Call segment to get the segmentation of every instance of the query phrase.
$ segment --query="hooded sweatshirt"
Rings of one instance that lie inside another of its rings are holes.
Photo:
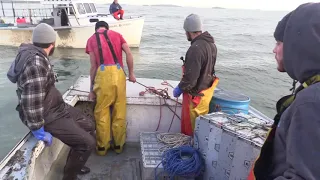
[[[319,169],[320,165],[320,101],[320,83],[315,83],[297,93],[295,100],[292,103],[285,111],[281,117],[276,132],[274,141],[272,161],[273,166],[273,170],[271,174],[271,179],[280,180],[303,180],[313,180],[320,179],[320,173]],[[320,3],[308,3],[300,6],[292,12],[285,30],[284,37],[284,68],[290,77],[302,83],[313,76],[320,73],[320,10]]]
[[[62,99],[57,91],[58,90],[52,90],[51,86],[54,86],[55,80],[54,72],[45,52],[42,48],[37,47],[31,44],[21,44],[16,59],[12,63],[10,68],[7,74],[8,79],[13,83],[17,83],[17,92],[19,103],[17,107],[17,111],[19,111],[20,118],[27,127],[31,130],[36,130],[40,128],[44,125],[44,114],[48,106],[55,106],[60,103]],[[55,94],[57,95],[50,100],[50,102],[48,98],[49,103],[45,102],[45,99],[49,93]]]
[[[179,84],[179,87],[182,91],[187,92],[199,93],[201,91],[208,88],[212,85],[214,77],[214,69],[216,61],[217,53],[217,49],[214,43],[214,38],[206,31],[192,40],[191,45],[186,54],[186,59],[184,65],[185,72],[181,81]]]

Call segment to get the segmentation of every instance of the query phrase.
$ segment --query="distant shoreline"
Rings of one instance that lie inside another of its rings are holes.
[[[182,6],[167,4],[156,4],[154,5],[142,5],[145,6],[151,6],[164,7],[182,7]]]
[[[212,9],[225,9],[227,8],[219,7],[212,7]]]

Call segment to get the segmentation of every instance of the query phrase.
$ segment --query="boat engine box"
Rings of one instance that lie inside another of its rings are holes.
[[[266,138],[268,130],[271,126],[270,122],[265,121],[256,117],[251,114],[242,114],[244,113],[230,115],[222,112],[215,112],[203,116],[199,116],[196,120],[196,123],[194,135],[194,147],[198,149],[202,154],[205,160],[205,172],[202,179],[209,180],[232,180],[236,179],[241,180],[246,180],[253,163],[258,156],[261,148]]]

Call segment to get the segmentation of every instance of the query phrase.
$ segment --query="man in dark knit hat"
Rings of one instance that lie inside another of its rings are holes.
[[[307,3],[301,5],[284,18],[285,23],[284,28],[279,27],[283,33],[275,33],[275,36],[281,35],[283,43],[281,53],[282,58],[280,70],[287,73],[293,80],[297,81],[301,84],[293,93],[280,99],[277,104],[277,113],[274,123],[262,148],[261,153],[254,166],[254,175],[252,179],[261,180],[267,179],[280,180],[303,180],[320,179],[320,174],[319,167],[320,163],[317,159],[320,154],[320,145],[316,142],[320,142],[320,132],[319,134],[320,125],[319,121],[320,113],[319,109],[320,105],[320,53],[319,49],[320,45],[320,3]]]
[[[46,145],[50,146],[52,142],[52,136],[60,140],[71,147],[64,170],[64,175],[63,180],[77,180],[77,174],[82,174],[89,173],[91,169],[83,167],[95,146],[95,140],[93,136],[94,128],[94,123],[90,120],[79,110],[65,103],[59,91],[55,86],[56,79],[51,65],[48,58],[53,54],[55,47],[56,33],[52,27],[45,23],[41,23],[34,28],[32,38],[32,44],[21,44],[19,51],[9,70],[7,75],[10,81],[17,84],[17,94],[19,103],[16,109],[19,113],[20,118],[38,140],[44,141]]]
[[[275,58],[277,62],[277,68],[279,72],[285,72],[283,65],[283,44],[284,32],[288,19],[289,19],[292,12],[290,12],[279,22],[276,28],[274,33],[274,37],[276,41],[276,45],[273,51],[275,54]]]
[[[273,129],[270,132],[268,137],[263,146],[260,154],[257,160],[254,165],[254,167],[250,173],[249,178],[248,180],[254,180],[255,178],[258,180],[267,176],[266,172],[269,172],[265,169],[269,169],[271,164],[272,149],[273,143],[273,138],[275,131],[276,126],[279,121],[282,114],[285,110],[290,104],[292,99],[291,100],[291,95],[289,95],[281,98],[277,103],[277,113],[274,119]],[[276,44],[273,50],[273,53],[275,53],[275,57],[277,64],[277,70],[280,72],[285,72],[284,66],[283,63],[283,44],[284,32],[289,18],[290,18],[292,11],[285,16],[283,18],[281,21],[279,21],[274,33],[274,37],[276,41]]]

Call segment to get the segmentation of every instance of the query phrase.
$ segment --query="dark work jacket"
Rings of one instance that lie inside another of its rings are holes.
[[[186,54],[186,59],[184,65],[185,72],[181,81],[179,84],[180,89],[185,92],[193,92],[197,93],[203,90],[208,88],[212,85],[214,78],[214,68],[216,61],[217,53],[217,49],[214,43],[214,38],[206,31],[191,41],[191,45]]]

